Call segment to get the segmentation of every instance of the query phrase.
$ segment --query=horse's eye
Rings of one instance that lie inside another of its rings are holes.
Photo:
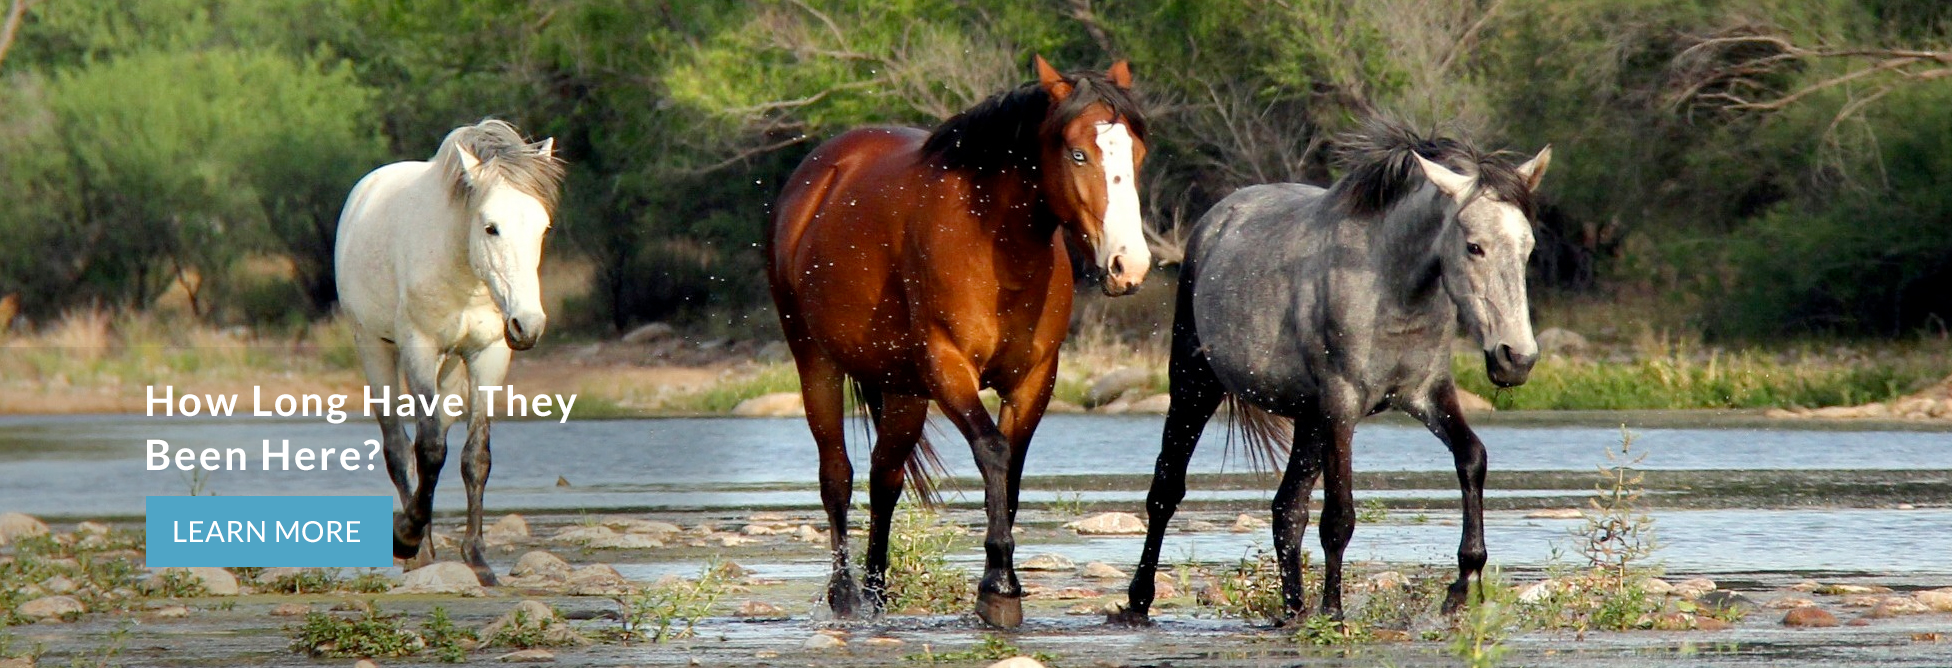
[[[1080,149],[1074,148],[1071,151],[1071,159],[1076,163],[1080,165],[1085,164],[1087,157],[1084,151]]]
[[[1467,243],[1467,251],[1474,256],[1483,257],[1485,254],[1483,247],[1475,243]]]
[[[498,226],[491,224],[486,226],[485,231],[489,236],[499,236],[499,230]]]

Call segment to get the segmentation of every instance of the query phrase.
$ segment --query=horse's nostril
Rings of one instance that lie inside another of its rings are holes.
[[[519,337],[523,331],[523,328],[519,319],[520,318],[511,318],[509,321],[509,328],[511,332]]]
[[[1114,256],[1111,260],[1108,268],[1110,273],[1115,276],[1123,275],[1123,256]]]

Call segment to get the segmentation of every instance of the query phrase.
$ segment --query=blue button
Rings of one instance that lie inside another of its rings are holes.
[[[146,498],[146,560],[149,567],[386,567],[392,565],[392,498],[384,496],[150,496]]]

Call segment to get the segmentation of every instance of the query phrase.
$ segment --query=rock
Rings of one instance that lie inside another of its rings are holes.
[[[1375,592],[1400,590],[1406,588],[1409,584],[1409,579],[1398,571],[1384,571],[1367,576],[1363,582],[1363,587],[1369,591]]]
[[[559,475],[558,479],[555,484],[558,487],[563,488],[567,488],[572,486],[566,478],[566,477]]]
[[[77,535],[88,535],[105,536],[111,533],[111,527],[103,523],[92,521],[84,521],[77,524],[76,531]]]
[[[1071,571],[1077,568],[1074,561],[1067,557],[1055,554],[1040,554],[1027,559],[1016,568],[1022,571]]]
[[[1140,519],[1131,513],[1117,512],[1108,512],[1081,520],[1065,524],[1065,528],[1070,528],[1083,535],[1141,535],[1146,533],[1146,527]]]
[[[309,605],[298,603],[283,603],[274,607],[270,613],[273,616],[284,617],[301,617],[312,611]]]
[[[1517,593],[1517,597],[1521,602],[1534,603],[1545,599],[1560,590],[1564,586],[1551,578],[1535,583],[1520,587]]]
[[[558,581],[566,580],[572,570],[568,563],[549,552],[538,550],[533,550],[522,555],[508,574],[514,577],[538,577]]]
[[[664,542],[647,534],[631,533],[629,534],[615,535],[591,540],[586,543],[587,547],[602,549],[650,549],[661,548],[665,546]]]
[[[16,611],[17,615],[33,619],[63,619],[67,617],[84,613],[85,609],[82,603],[73,597],[57,595],[38,598],[19,605]]]
[[[1117,399],[1130,390],[1144,387],[1150,382],[1151,374],[1147,369],[1131,367],[1121,367],[1106,373],[1094,380],[1084,397],[1083,407],[1088,409],[1100,407]]]
[[[874,637],[864,641],[864,644],[875,647],[898,647],[904,644],[902,640],[890,637]]]
[[[831,635],[817,633],[808,637],[802,644],[802,649],[815,650],[825,650],[845,647],[846,641]]]
[[[1137,401],[1132,402],[1129,406],[1127,412],[1133,413],[1156,414],[1166,414],[1171,406],[1171,394],[1162,393],[1149,396]]]
[[[1851,607],[1859,607],[1866,608],[1873,607],[1882,602],[1883,597],[1875,595],[1864,594],[1860,595],[1843,596],[1841,602],[1844,606]]]
[[[48,534],[49,530],[46,524],[32,516],[16,512],[8,512],[0,515],[0,546],[4,546],[20,538],[42,536]]]
[[[1413,638],[1408,630],[1390,629],[1373,629],[1371,632],[1372,637],[1378,642],[1398,643],[1401,642],[1410,642]]]
[[[484,533],[485,540],[491,543],[504,543],[531,538],[530,530],[525,518],[519,514],[510,514],[504,516],[493,525],[486,529]]]
[[[1460,388],[1455,390],[1459,406],[1466,414],[1476,414],[1487,413],[1496,411],[1495,405],[1487,399],[1472,392]]]
[[[605,526],[629,534],[640,534],[647,535],[660,540],[667,540],[683,533],[683,529],[677,525],[669,522],[657,521],[615,515],[605,517],[601,523]]]
[[[1914,592],[1912,596],[1920,603],[1937,612],[1952,612],[1952,588],[1931,590]]]
[[[1082,568],[1080,575],[1087,578],[1118,580],[1128,578],[1128,574],[1108,564],[1101,562],[1089,562]]]
[[[735,617],[754,619],[784,619],[789,617],[785,610],[777,606],[756,600],[749,600],[742,604],[734,613]]]
[[[1660,578],[1648,578],[1643,584],[1643,591],[1650,596],[1666,596],[1673,592],[1675,586]]]
[[[1086,587],[1065,587],[1054,591],[1047,592],[1044,598],[1055,600],[1073,600],[1097,598],[1103,595],[1100,591]]]
[[[35,659],[29,656],[14,656],[16,657],[0,658],[0,668],[36,668]],[[0,320],[0,331],[4,331],[6,322]]]
[[[1814,580],[1805,580],[1790,586],[1788,589],[1801,592],[1813,592],[1822,585]]]
[[[354,663],[353,668],[379,668],[378,664],[369,659],[362,659]]]
[[[1791,609],[1785,616],[1782,622],[1784,626],[1801,628],[1834,627],[1839,623],[1834,615],[1818,607],[1812,606]]]
[[[1070,414],[1082,413],[1086,412],[1083,406],[1060,399],[1052,398],[1047,405],[1046,413],[1051,414],[1055,413]]]
[[[534,600],[523,600],[512,609],[483,628],[478,635],[483,643],[494,643],[498,636],[507,633],[533,634],[540,637],[541,643],[552,646],[571,645],[587,645],[592,643],[571,628],[555,610],[545,603]]]
[[[1559,508],[1557,509],[1542,509],[1529,512],[1524,517],[1528,519],[1538,519],[1570,520],[1583,519],[1586,515],[1578,508]]]
[[[1706,578],[1692,578],[1675,584],[1672,594],[1678,597],[1686,599],[1694,599],[1717,589],[1716,582]]]
[[[802,524],[796,529],[792,535],[793,539],[800,542],[817,543],[824,540],[824,536],[821,532],[810,525]]]
[[[622,337],[622,342],[629,344],[643,344],[653,342],[673,334],[675,330],[671,325],[661,322],[653,322],[635,328]]]
[[[1116,611],[1109,609],[1114,606],[1111,606],[1093,603],[1079,603],[1066,608],[1064,614],[1071,616],[1097,616],[1109,614]]]
[[[459,594],[465,596],[483,596],[486,592],[474,572],[467,564],[457,561],[442,561],[406,573],[399,584],[390,591],[394,594],[425,594],[436,593]]]
[[[498,656],[497,661],[512,663],[546,663],[555,661],[555,656],[552,652],[542,649],[526,649]]]
[[[143,581],[143,588],[148,591],[155,592],[163,588],[166,574],[177,573],[187,582],[200,582],[210,596],[234,596],[240,594],[240,587],[236,578],[227,569],[212,567],[190,567],[188,568],[170,568],[153,570],[150,576]]]
[[[1712,610],[1732,610],[1744,612],[1751,611],[1757,608],[1756,603],[1747,597],[1729,590],[1714,590],[1697,597],[1694,601],[1701,607]]]
[[[594,564],[573,571],[567,578],[568,587],[566,593],[573,596],[602,596],[613,595],[627,589],[628,583],[615,568],[607,564]]]
[[[1811,599],[1802,597],[1792,596],[1784,596],[1767,602],[1763,604],[1763,608],[1786,610],[1804,607],[1814,606],[1815,602]]]
[[[1535,335],[1535,341],[1541,353],[1552,354],[1569,354],[1583,352],[1591,346],[1586,338],[1579,334],[1562,328],[1553,327],[1542,330]]]
[[[1924,614],[1933,612],[1933,608],[1912,596],[1892,596],[1881,600],[1872,610],[1870,614],[1873,618],[1883,618],[1907,615]]]
[[[558,531],[552,539],[558,542],[581,544],[586,544],[597,541],[615,539],[619,534],[611,528],[601,525],[577,525],[579,526],[566,527]]]
[[[1702,631],[1718,631],[1730,629],[1734,627],[1733,623],[1714,617],[1698,615],[1693,616],[1693,628]]]
[[[1673,613],[1660,613],[1642,617],[1644,621],[1650,624],[1653,629],[1668,631],[1689,630],[1695,628],[1696,616],[1691,614],[1675,612]]]
[[[40,582],[38,586],[46,593],[59,595],[72,593],[77,589],[77,585],[70,579],[61,575],[53,575]]]
[[[1833,595],[1838,596],[1853,595],[1883,594],[1893,592],[1889,587],[1846,584],[1829,584],[1820,586],[1815,589],[1815,593],[1823,595]]]
[[[181,605],[166,606],[155,611],[154,616],[160,619],[176,619],[188,617],[190,613],[189,609],[185,606]]]
[[[796,392],[779,392],[746,399],[735,406],[732,411],[733,415],[743,417],[803,417],[805,413],[802,395]]]
[[[986,668],[1045,668],[1044,664],[1031,657],[1025,656],[1017,656],[991,664]]]
[[[1236,518],[1230,530],[1235,533],[1246,533],[1262,529],[1268,526],[1267,521],[1245,513],[1240,513]]]

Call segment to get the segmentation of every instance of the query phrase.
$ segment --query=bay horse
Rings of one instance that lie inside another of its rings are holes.
[[[1209,419],[1225,400],[1257,452],[1292,445],[1272,506],[1272,531],[1287,614],[1304,614],[1300,544],[1315,480],[1323,476],[1325,497],[1319,533],[1326,557],[1320,611],[1340,619],[1342,562],[1357,517],[1352,494],[1351,441],[1358,420],[1394,407],[1419,420],[1451,450],[1462,491],[1463,524],[1458,577],[1450,586],[1443,609],[1455,613],[1486,562],[1482,518],[1486,450],[1463,418],[1451,372],[1451,345],[1459,320],[1483,352],[1488,378],[1503,388],[1523,384],[1537,356],[1524,283],[1536,219],[1534,193],[1550,161],[1550,147],[1515,168],[1459,139],[1425,136],[1396,121],[1377,119],[1340,142],[1345,175],[1326,189],[1293,183],[1245,187],[1222,200],[1199,220],[1189,239],[1177,293],[1169,372],[1171,401],[1148,502],[1149,532],[1124,607],[1111,622],[1147,624],[1163,535],[1184,492],[1187,464]]]
[[[833,569],[825,597],[836,618],[877,614],[883,605],[890,519],[905,482],[927,495],[926,464],[936,460],[922,433],[932,399],[971,445],[984,483],[987,523],[985,572],[978,588],[977,615],[987,624],[1009,628],[1021,623],[1021,590],[1014,571],[1012,531],[1025,452],[1049,401],[1070,317],[1074,280],[1066,239],[1092,251],[1107,295],[1135,293],[1152,262],[1142,231],[1136,176],[1145,154],[1145,122],[1131,92],[1130,68],[1122,60],[1105,72],[1060,73],[1038,56],[1037,81],[995,95],[930,130],[879,127],[852,130],[820,145],[792,174],[775,204],[766,251],[772,294],[798,370],[809,425],[818,447],[822,501],[829,519]],[[844,385],[851,379],[876,428],[870,475],[871,521],[862,590],[848,570],[847,516],[854,476],[843,438]],[[977,393],[995,387],[1004,402],[994,421]]]
[[[462,477],[468,499],[464,557],[484,586],[497,582],[482,553],[482,499],[491,466],[488,401],[476,388],[501,386],[515,350],[532,349],[544,332],[546,322],[537,271],[563,176],[563,164],[554,157],[553,139],[528,144],[513,125],[493,119],[450,131],[430,161],[405,161],[382,166],[362,178],[351,191],[339,222],[335,251],[335,270],[341,308],[349,318],[366,380],[374,396],[408,394],[435,407],[442,396],[459,395],[465,400],[468,435],[462,454]],[[397,559],[433,558],[432,541],[424,541],[431,523],[433,494],[447,454],[446,431],[455,419],[445,412],[421,410],[413,416],[379,412],[386,464],[404,509],[395,519],[392,548]],[[414,440],[406,438],[403,416],[415,421]]]

